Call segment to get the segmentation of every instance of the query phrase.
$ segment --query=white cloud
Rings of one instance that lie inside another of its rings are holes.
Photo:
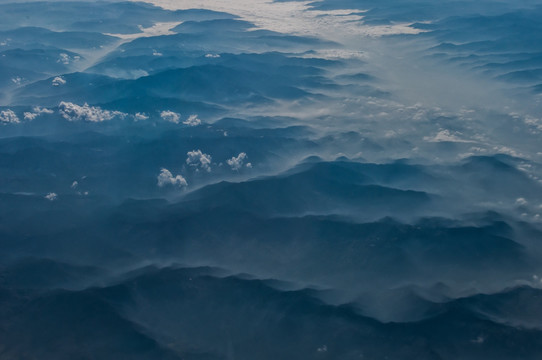
[[[510,155],[516,157],[522,157],[524,156],[520,153],[519,153],[513,149],[505,146],[496,146],[492,149],[495,151],[499,153]]]
[[[180,175],[176,175],[175,178],[170,171],[164,168],[162,168],[160,173],[157,178],[158,184],[159,187],[163,187],[169,185],[184,187],[188,185],[186,179]]]
[[[118,34],[106,33],[104,34],[120,38],[123,43],[131,41],[139,38],[148,37],[152,37],[164,35],[172,35],[176,33],[171,30],[182,23],[181,21],[176,21],[174,22],[156,22],[152,27],[145,28],[141,25],[138,25],[140,32],[135,33],[131,34]]]
[[[78,186],[78,181],[73,181],[72,185],[71,186],[72,189],[76,189]]]
[[[57,200],[58,196],[56,193],[52,192],[44,196],[44,198],[50,201],[52,201]]]
[[[42,114],[53,114],[54,112],[53,110],[37,106],[33,108],[33,112],[24,112],[24,120],[31,121],[35,119]]]
[[[114,111],[104,110],[99,107],[90,106],[86,103],[82,106],[68,102],[61,102],[59,105],[59,110],[61,114],[66,120],[71,121],[77,121],[100,122],[104,121],[111,120],[116,117],[125,118],[127,114],[118,111]]]
[[[215,54],[209,53],[204,56],[207,58],[219,58],[222,57],[218,54]]]
[[[140,121],[147,120],[150,118],[146,114],[137,112],[136,114],[135,112],[134,119],[136,121]]]
[[[18,86],[21,85],[23,79],[21,77],[17,76],[17,77],[11,79],[11,80],[14,84]]]
[[[35,113],[28,112],[24,112],[24,120],[28,121],[32,121],[33,120],[39,116],[39,114]]]
[[[43,114],[52,114],[55,112],[51,109],[50,109],[43,107],[35,106],[37,107],[33,107],[33,111],[34,113]]]
[[[523,206],[528,204],[527,200],[524,198],[517,198],[515,204],[518,206]]]
[[[357,9],[317,10],[311,8],[312,1],[291,1],[277,2],[266,0],[232,0],[228,1],[218,0],[199,0],[197,7],[206,9],[225,12],[236,15],[243,19],[255,24],[259,28],[276,31],[283,33],[292,33],[298,35],[307,35],[327,38],[331,37],[340,40],[350,37],[369,36],[378,36],[400,34],[417,34],[425,31],[411,27],[409,23],[398,23],[378,25],[371,25],[363,22],[363,10]],[[194,9],[194,0],[148,0],[153,4],[172,10]]]
[[[201,120],[199,119],[197,114],[193,115],[190,115],[188,119],[185,121],[183,121],[183,124],[190,126],[196,126],[201,124]]]
[[[162,111],[160,114],[160,115],[163,120],[177,124],[181,121],[180,120],[181,115],[172,111],[166,110],[168,111]]]
[[[211,156],[202,152],[201,150],[194,150],[187,153],[188,157],[185,162],[190,166],[203,169],[210,173],[211,169]]]
[[[423,138],[425,141],[432,142],[451,142],[468,143],[472,142],[472,141],[461,139],[461,138],[457,136],[461,134],[459,133],[454,134],[449,131],[450,130],[444,129],[446,130],[440,130],[435,136],[431,137],[427,136]]]
[[[61,76],[56,76],[52,81],[52,85],[55,86],[59,86],[64,85],[68,82]]]
[[[227,164],[231,167],[232,170],[237,171],[243,167],[244,163],[244,161],[248,158],[246,154],[247,153],[242,152],[236,157],[232,157],[231,159],[227,160]]]
[[[58,58],[57,63],[61,63],[65,65],[68,65],[70,63],[70,59],[69,55],[65,53],[61,53],[60,55],[59,53],[59,60]]]
[[[4,123],[5,124],[10,123],[14,124],[15,123],[20,123],[20,121],[16,114],[11,110],[7,109],[9,110],[4,110],[0,111],[0,123]]]

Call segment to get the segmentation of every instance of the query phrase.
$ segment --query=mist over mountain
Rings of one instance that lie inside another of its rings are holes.
[[[542,107],[541,1],[404,0],[232,1],[207,0],[87,1],[62,0],[26,1],[0,0],[0,359],[263,359],[540,359],[542,355]]]

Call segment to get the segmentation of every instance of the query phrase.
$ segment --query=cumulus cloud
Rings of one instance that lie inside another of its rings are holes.
[[[222,57],[218,54],[209,53],[204,56],[207,58],[218,58]]]
[[[236,157],[232,157],[232,158],[227,160],[227,164],[231,167],[232,170],[236,171],[240,170],[243,166],[245,161],[248,157],[247,157],[246,153],[242,152]],[[247,167],[251,167],[251,166],[250,162],[249,164],[248,162]]]
[[[195,115],[190,115],[188,119],[185,121],[183,121],[183,124],[190,126],[196,126],[201,124],[201,120],[199,119],[197,114],[193,114]]]
[[[147,114],[137,112],[134,116],[134,120],[137,121],[141,121],[149,119],[149,116],[145,115]]]
[[[43,114],[52,114],[55,112],[51,109],[50,109],[43,107],[35,106],[37,107],[33,107],[33,111],[34,113]]]
[[[52,192],[44,196],[44,198],[50,201],[52,201],[57,200],[58,196],[56,193]]]
[[[31,121],[35,119],[42,114],[53,114],[54,112],[53,110],[36,106],[38,107],[34,107],[32,112],[24,112],[24,120]]]
[[[59,105],[59,110],[61,114],[66,120],[71,121],[77,121],[100,122],[104,121],[111,120],[116,117],[125,118],[127,114],[118,111],[114,111],[104,110],[99,107],[90,106],[86,103],[81,106],[73,103],[67,102],[61,102]]]
[[[52,85],[54,86],[58,86],[65,85],[67,83],[65,79],[61,76],[56,76],[52,81]]]
[[[157,178],[157,183],[159,187],[163,187],[169,185],[177,186],[180,187],[184,187],[188,185],[186,179],[180,175],[173,176],[173,175],[168,169],[162,168]]]
[[[160,114],[160,115],[163,120],[177,124],[180,122],[181,115],[172,111],[166,110],[168,111],[162,111]]]
[[[70,62],[70,57],[69,55],[65,53],[61,53],[60,55],[59,53],[59,59],[56,61],[59,63],[63,63],[61,64],[68,65]]]
[[[32,121],[33,120],[39,116],[39,114],[35,113],[28,112],[24,112],[24,120],[28,121]]]
[[[7,109],[9,110],[4,110],[0,111],[0,123],[6,124],[10,123],[12,124],[19,123],[20,121],[16,114],[11,110]]]
[[[202,152],[201,150],[194,150],[188,152],[187,155],[186,163],[190,166],[198,168],[200,168],[209,172],[211,171],[211,156]]]

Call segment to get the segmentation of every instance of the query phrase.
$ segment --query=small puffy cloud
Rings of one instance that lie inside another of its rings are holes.
[[[61,76],[56,76],[52,81],[52,85],[55,86],[59,86],[64,85],[68,82]]]
[[[207,58],[219,58],[222,57],[218,54],[215,54],[209,53],[204,56]]]
[[[24,120],[29,121],[31,121],[35,119],[40,115],[36,113],[26,112],[24,112]]]
[[[116,117],[125,118],[127,114],[118,111],[114,111],[104,110],[99,107],[90,106],[86,103],[81,106],[73,103],[67,102],[61,102],[59,105],[59,110],[61,114],[66,120],[71,121],[77,121],[100,122],[104,121],[111,120]]]
[[[136,121],[142,121],[147,120],[150,118],[146,114],[137,112],[136,114],[135,112],[134,119]]]
[[[187,156],[186,162],[188,165],[193,167],[200,168],[209,172],[211,171],[211,156],[202,152],[201,150],[194,150],[187,153],[188,158]]]
[[[190,126],[196,126],[201,124],[201,120],[199,119],[197,114],[193,114],[195,115],[190,115],[188,119],[184,121],[183,120],[183,124]]]
[[[232,170],[236,171],[240,170],[243,166],[244,165],[244,161],[248,158],[246,154],[247,153],[242,152],[236,157],[232,157],[232,158],[227,160],[227,164],[231,167]]]
[[[44,196],[44,198],[50,201],[54,201],[57,200],[58,196],[56,193],[52,192]]]
[[[180,120],[181,115],[172,111],[166,110],[168,111],[162,111],[160,114],[160,115],[163,120],[177,124],[181,121]]]
[[[53,110],[37,106],[33,108],[33,112],[24,112],[24,119],[28,121],[31,121],[35,119],[42,114],[53,114],[54,112]]]
[[[78,181],[73,181],[73,182],[71,186],[72,189],[76,189],[78,186],[79,185]]]
[[[7,109],[9,110],[4,110],[0,111],[0,123],[7,124],[12,123],[10,124],[20,123],[20,121],[16,114],[11,110]]]
[[[324,345],[318,348],[317,349],[318,352],[327,352],[328,348],[327,350],[327,345]]]
[[[37,107],[33,107],[33,111],[34,113],[43,114],[52,114],[55,112],[51,109],[50,109],[43,107],[35,106]]]
[[[60,55],[59,53],[59,60],[58,58],[57,63],[61,63],[65,65],[68,65],[70,62],[70,57],[69,55],[65,53],[61,53]]]
[[[169,185],[184,187],[188,185],[186,179],[180,175],[173,176],[173,175],[168,169],[162,168],[157,178],[157,183],[159,187],[163,187]]]

